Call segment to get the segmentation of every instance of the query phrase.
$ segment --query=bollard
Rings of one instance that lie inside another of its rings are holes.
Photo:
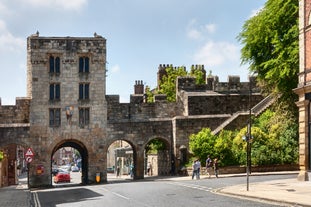
[[[96,175],[96,182],[99,183],[100,181],[100,172],[97,172]]]

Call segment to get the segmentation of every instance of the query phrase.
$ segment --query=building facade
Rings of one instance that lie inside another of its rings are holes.
[[[311,98],[311,37],[311,0],[299,0],[299,63],[298,86],[294,91],[299,95],[299,99],[296,103],[299,109],[299,161],[300,171],[298,179],[303,181],[310,180],[311,160],[311,156],[310,152],[311,148],[310,139],[311,117],[311,106],[310,102]]]
[[[0,104],[0,150],[4,151],[12,144],[21,146],[25,149],[31,148],[34,153],[33,160],[28,164],[29,182],[30,187],[51,186],[53,181],[51,176],[53,156],[58,149],[65,147],[72,147],[79,151],[82,159],[82,183],[86,184],[95,183],[96,174],[100,174],[100,182],[107,182],[107,154],[109,146],[119,140],[125,141],[132,147],[133,171],[133,179],[144,179],[146,160],[145,148],[151,140],[158,139],[165,143],[166,148],[161,154],[158,172],[162,175],[168,175],[173,168],[177,172],[187,160],[189,149],[189,136],[200,131],[204,127],[208,127],[212,130],[227,129],[238,129],[247,125],[249,107],[253,107],[264,100],[252,78],[249,82],[240,82],[239,76],[229,76],[227,82],[219,82],[218,77],[207,77],[205,85],[196,86],[194,77],[178,78],[176,82],[177,93],[175,102],[167,102],[164,95],[156,95],[154,103],[146,103],[144,93],[144,86],[142,81],[135,81],[134,92],[130,97],[130,103],[120,103],[118,95],[106,95],[106,39],[98,35],[91,37],[40,37],[38,33],[27,38],[27,98],[17,98],[15,106],[4,106]],[[172,65],[161,65],[159,67],[158,77],[163,74],[165,68]],[[204,70],[204,66],[191,66],[197,68]],[[268,105],[264,104],[260,106],[262,110]],[[248,95],[252,92],[251,102]]]

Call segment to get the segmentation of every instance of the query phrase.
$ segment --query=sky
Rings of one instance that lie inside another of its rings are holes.
[[[242,81],[248,81],[248,65],[241,65],[240,52],[242,46],[237,38],[245,22],[259,11],[264,5],[267,0],[137,0],[0,0],[0,96],[2,105],[15,105],[16,97],[26,97],[26,74],[27,70],[26,63],[27,54],[26,45],[27,37],[39,31],[40,36],[47,37],[93,37],[95,32],[107,39],[107,60],[106,95],[120,95],[120,102],[128,103],[130,99],[130,94],[134,94],[134,85],[136,80],[142,80],[145,85],[155,89],[157,83],[157,72],[160,64],[171,64],[175,66],[185,66],[189,72],[191,65],[203,64],[206,71],[218,76],[221,82],[226,82],[229,75],[239,75]]]

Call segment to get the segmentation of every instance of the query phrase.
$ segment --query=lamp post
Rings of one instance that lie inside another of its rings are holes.
[[[251,139],[252,141],[251,128],[252,123],[251,120],[251,97],[252,93],[251,76],[249,79],[249,123],[247,133],[246,139],[247,145],[246,154],[247,158],[247,170],[246,168],[247,174],[247,191],[249,191],[249,177],[251,170]]]

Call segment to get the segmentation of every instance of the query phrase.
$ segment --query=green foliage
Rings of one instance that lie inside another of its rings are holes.
[[[162,140],[158,139],[154,139],[152,140],[147,144],[146,149],[147,154],[156,154],[159,150],[163,150],[166,149],[166,145],[165,144]]]
[[[185,67],[175,67],[177,68],[171,67],[167,67],[169,68],[166,68],[167,75],[163,76],[163,77],[160,83],[160,90],[157,92],[160,94],[166,94],[167,96],[167,100],[170,102],[175,102],[176,100],[176,81],[178,76],[185,76],[187,75],[187,71],[183,68]]]
[[[155,93],[156,94],[166,94],[168,102],[175,102],[176,100],[176,85],[177,77],[185,77],[189,75],[195,77],[196,79],[196,84],[200,85],[205,84],[205,81],[203,72],[203,68],[200,67],[196,68],[192,67],[190,72],[188,73],[183,66],[181,67],[173,67],[171,66],[166,68],[166,75],[163,76],[162,79],[159,84],[159,89],[150,90],[148,86],[148,88],[146,88],[147,102],[152,104]]]
[[[298,35],[298,0],[268,0],[266,3],[264,8],[255,16],[246,21],[238,38],[243,45],[242,51],[242,63],[250,63],[250,71],[256,73],[259,82],[264,89],[270,93],[272,92],[281,93],[286,96],[291,96],[293,87],[294,89],[297,85],[297,75],[299,68],[298,62],[299,60]]]
[[[253,138],[251,143],[251,155],[252,165],[286,164],[298,163],[298,124],[292,119],[288,119],[270,110],[266,110],[261,116],[253,120],[251,132]],[[213,158],[219,158],[222,165],[226,166],[235,165],[246,165],[246,149],[247,143],[242,139],[247,133],[247,127],[245,127],[239,131],[228,131],[224,130],[219,133],[219,135],[213,135],[210,129],[206,128],[202,129],[199,133],[191,135],[189,144],[190,149],[194,156],[200,158],[201,162],[204,162],[204,160],[208,154]]]
[[[205,84],[204,74],[202,69],[204,68],[201,68],[202,66],[197,69],[196,70],[194,66],[191,67],[190,75],[194,77],[196,77],[196,83],[197,85],[201,85]]]
[[[214,153],[216,154],[211,154],[211,157],[220,159],[221,165],[234,165],[238,164],[238,163],[235,158],[234,154],[232,150],[233,144],[233,139],[236,135],[237,133],[238,132],[222,130],[224,131],[221,131],[216,140],[214,148],[215,149]]]
[[[147,103],[153,103],[154,101],[154,95],[150,89],[150,87],[148,86],[146,86],[145,93],[147,96]]]
[[[4,154],[1,150],[0,153],[0,160],[1,162],[4,157]]]
[[[208,155],[213,155],[215,154],[215,150],[214,147],[216,143],[216,139],[217,137],[210,132],[212,131],[208,128],[203,128],[201,131],[196,134],[194,134],[190,135],[189,144],[190,150],[196,157],[200,159],[201,163],[205,163],[205,159],[206,159]]]

